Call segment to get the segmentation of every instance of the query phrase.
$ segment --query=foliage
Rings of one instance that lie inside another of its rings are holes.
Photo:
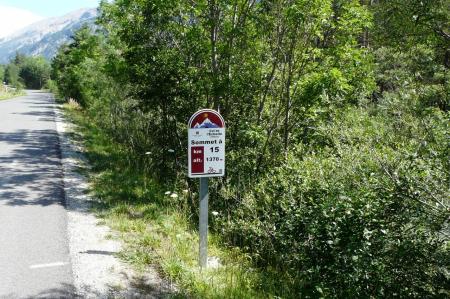
[[[24,87],[31,89],[42,89],[46,83],[50,78],[51,67],[49,62],[43,57],[27,57],[19,53],[17,53],[10,63],[6,65],[5,69],[2,75],[0,70],[0,77],[8,84],[20,89]]]
[[[20,65],[20,75],[21,79],[25,82],[25,86],[30,89],[42,89],[46,83],[50,78],[51,67],[49,62],[43,57],[26,57]]]
[[[441,293],[448,282],[444,269],[449,268],[448,235],[449,198],[448,183],[448,148],[444,146],[444,137],[450,133],[446,115],[439,111],[429,111],[422,121],[413,120],[410,115],[405,115],[392,122],[388,122],[384,112],[377,110],[373,116],[362,109],[351,108],[337,116],[333,125],[324,125],[317,130],[319,134],[329,139],[329,147],[319,150],[300,145],[284,166],[272,169],[252,191],[242,198],[240,208],[225,212],[217,222],[218,233],[226,235],[231,241],[238,236],[240,245],[250,251],[257,263],[266,264],[269,260],[271,266],[293,275],[292,280],[302,282],[304,295],[345,298],[388,297],[446,297]],[[214,210],[223,210],[221,203],[215,203]]]
[[[186,121],[199,108],[218,108],[227,121],[227,176],[213,181],[212,208],[220,214],[212,218],[211,229],[230,247],[238,246],[261,271],[282,275],[287,283],[270,294],[282,297],[446,297],[448,281],[449,154],[447,145],[449,93],[447,21],[450,14],[441,1],[358,1],[354,0],[204,1],[135,1],[117,0],[113,2],[103,1],[100,8],[99,30],[95,33],[86,27],[77,32],[72,43],[62,47],[52,63],[52,75],[62,97],[79,101],[91,123],[127,152],[130,162],[155,184],[189,190],[184,217],[196,221],[196,182],[186,179]],[[126,192],[123,201],[133,197]],[[157,201],[149,195],[148,202]]]
[[[4,77],[5,81],[8,85],[11,85],[17,88],[21,88],[22,86],[22,84],[19,75],[19,68],[16,64],[12,63],[6,66]]]
[[[110,136],[97,126],[94,121],[71,102],[64,105],[66,114],[77,125],[78,131],[71,137],[84,141],[86,153],[90,163],[91,186],[93,194],[101,200],[94,205],[94,209],[99,213],[102,222],[110,226],[125,243],[124,250],[120,253],[120,257],[134,266],[140,271],[145,271],[149,264],[156,266],[158,271],[164,275],[167,280],[176,282],[177,290],[169,298],[259,298],[273,296],[278,293],[281,285],[285,295],[289,294],[288,281],[279,283],[279,274],[259,270],[252,266],[248,257],[237,248],[225,249],[220,245],[220,239],[210,234],[208,253],[218,259],[223,266],[217,269],[200,270],[197,266],[198,248],[198,234],[192,229],[192,225],[186,217],[186,211],[189,207],[189,194],[185,191],[167,191],[148,176],[144,170],[144,165],[133,160],[133,154],[121,145],[110,141]],[[291,289],[291,297],[295,296]]]
[[[272,153],[288,153],[290,141],[300,137],[316,116],[306,119],[302,116],[304,112],[311,113],[323,101],[335,96],[336,103],[350,101],[359,93],[367,93],[372,85],[363,70],[356,72],[349,71],[356,63],[367,69],[365,51],[356,46],[356,34],[368,25],[369,19],[356,1],[343,2],[341,7],[334,7],[331,2],[315,1],[299,1],[292,5],[281,2],[248,3],[237,1],[232,5],[221,3],[198,3],[194,5],[187,1],[171,1],[163,5],[156,5],[151,1],[132,2],[119,0],[113,5],[104,4],[102,22],[106,27],[115,24],[110,34],[122,42],[122,56],[127,65],[126,73],[120,80],[130,87],[129,95],[133,98],[137,110],[147,115],[148,126],[154,134],[151,138],[140,138],[133,143],[138,149],[151,151],[154,163],[151,167],[158,170],[158,178],[171,180],[179,167],[167,151],[171,148],[185,159],[184,142],[185,144],[184,123],[195,110],[201,107],[219,108],[228,121],[228,127],[233,133],[229,139],[228,148],[231,156],[240,157],[234,164],[246,166],[245,171],[250,175],[262,171],[274,162]],[[261,142],[245,142],[239,132],[246,131],[249,123],[257,125],[256,130],[263,133]],[[237,168],[230,171],[231,179],[236,180],[234,173],[244,170]],[[345,22],[356,21],[351,32]],[[343,14],[338,23],[333,17],[335,13]]]
[[[377,43],[400,47],[406,46],[411,47],[418,43],[427,45],[436,52],[437,62],[450,68],[450,34],[449,30],[450,20],[450,8],[447,0],[382,0],[375,3],[373,7],[377,22],[375,37]]]
[[[76,99],[82,106],[87,107],[91,92],[100,92],[101,89],[97,88],[94,85],[101,80],[101,69],[98,69],[103,61],[101,62],[99,49],[100,37],[92,34],[90,27],[86,26],[76,32],[73,38],[75,40],[72,44],[61,47],[57,56],[53,61],[53,77],[58,78],[56,82],[61,93],[66,97]]]
[[[5,67],[2,65],[0,65],[0,78],[1,82],[0,82],[2,85],[4,81],[3,81],[5,77]]]

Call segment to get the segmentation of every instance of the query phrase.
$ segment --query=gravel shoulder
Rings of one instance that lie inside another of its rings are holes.
[[[55,104],[55,118],[61,151],[61,159],[63,168],[65,197],[68,213],[68,227],[70,250],[74,279],[74,285],[79,296],[83,298],[164,298],[170,296],[171,290],[169,284],[162,280],[154,269],[150,269],[145,273],[136,273],[126,264],[116,257],[122,247],[120,241],[110,237],[115,234],[106,226],[101,224],[99,219],[90,210],[92,199],[88,194],[88,183],[86,178],[77,170],[88,167],[83,155],[83,147],[70,137],[74,129],[74,125],[68,122],[61,107]]]

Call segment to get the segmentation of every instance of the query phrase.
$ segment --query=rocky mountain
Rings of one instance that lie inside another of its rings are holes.
[[[58,48],[61,44],[68,42],[75,31],[85,24],[93,25],[97,16],[97,11],[94,7],[93,9],[81,9],[60,17],[51,18],[40,21],[28,26],[9,36],[0,40],[0,64],[6,63],[14,56],[16,52],[31,56],[42,55],[50,59],[55,55]]]
[[[193,127],[197,129],[198,128],[219,128],[219,126],[209,120],[209,118],[206,118],[203,122],[202,124],[197,123],[197,124]]]

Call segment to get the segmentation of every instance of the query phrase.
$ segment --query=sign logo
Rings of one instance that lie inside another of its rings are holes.
[[[208,109],[197,111],[191,118],[188,125],[188,163],[189,177],[193,178],[210,177],[217,177],[224,176],[225,172],[225,123],[223,118],[217,111]]]

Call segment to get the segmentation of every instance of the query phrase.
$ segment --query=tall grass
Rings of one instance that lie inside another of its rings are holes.
[[[10,91],[0,90],[0,100],[4,100],[9,99],[26,95],[26,93],[22,90],[18,90]]]

